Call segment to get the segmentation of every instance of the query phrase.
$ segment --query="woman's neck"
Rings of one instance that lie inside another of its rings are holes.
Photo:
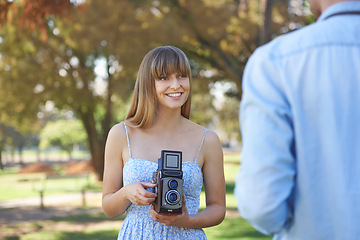
[[[184,117],[181,114],[181,109],[166,109],[162,110],[159,110],[156,115],[155,121],[152,127],[150,128],[157,129],[161,129],[161,131],[171,130],[179,128]]]

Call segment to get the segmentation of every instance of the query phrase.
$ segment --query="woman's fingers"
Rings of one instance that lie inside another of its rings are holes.
[[[154,193],[146,190],[148,188],[152,188],[156,186],[156,184],[145,182],[140,182],[140,183],[137,187],[136,192],[137,190],[137,194],[135,196],[136,200],[135,204],[145,206],[145,205],[149,205],[153,202],[154,202],[157,195],[157,194]]]
[[[158,185],[156,183],[146,182],[140,182],[140,183],[145,189],[148,188],[153,188]]]

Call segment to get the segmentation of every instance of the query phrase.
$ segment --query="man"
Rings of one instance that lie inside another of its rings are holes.
[[[348,240],[360,239],[360,1],[332,0],[308,0],[317,22],[301,29],[277,38],[254,52],[246,66],[243,82],[243,96],[240,106],[240,119],[243,141],[241,168],[237,176],[235,191],[238,202],[238,208],[242,216],[261,232],[274,235],[274,239],[327,240],[331,239]]]

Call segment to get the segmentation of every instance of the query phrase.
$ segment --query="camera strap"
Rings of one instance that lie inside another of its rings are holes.
[[[360,15],[360,11],[348,11],[344,12],[340,12],[332,14],[324,18],[323,20],[326,20],[332,17],[340,15]]]

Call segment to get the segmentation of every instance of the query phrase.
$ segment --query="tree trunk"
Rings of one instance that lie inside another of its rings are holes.
[[[73,150],[68,149],[67,151],[68,155],[68,161],[72,161],[73,160],[72,155]]]
[[[95,173],[97,176],[98,180],[102,181],[103,177],[104,161],[104,151],[103,147],[105,144],[103,139],[100,139],[101,134],[98,133],[96,129],[96,124],[94,116],[94,111],[91,109],[87,109],[84,111],[80,111],[80,117],[82,121],[87,134],[88,140],[88,146],[90,151],[91,157],[91,164]]]
[[[273,0],[262,0],[261,6],[262,18],[262,26],[260,34],[260,45],[262,45],[268,42],[272,39],[273,30],[272,29],[272,12]]]
[[[18,149],[19,161],[22,167],[23,166],[26,164],[24,164],[23,151],[22,147],[19,147]]]
[[[104,148],[102,143],[98,143],[92,142],[91,155],[91,164],[94,169],[95,172],[99,181],[101,181],[103,180],[104,162]]]
[[[107,97],[106,112],[102,120],[102,125],[101,123],[102,129],[100,130],[96,130],[95,111],[90,106],[85,110],[83,109],[79,110],[79,114],[82,121],[88,137],[88,143],[91,156],[91,164],[99,181],[103,181],[104,162],[105,146],[109,130],[111,126],[112,112],[112,106],[111,96]],[[111,95],[112,91],[111,89],[112,85],[111,83],[111,79],[109,76],[108,83],[108,94]]]
[[[41,156],[40,158],[41,153],[39,148],[37,146],[36,150],[37,162],[41,162]]]
[[[4,166],[2,158],[2,149],[0,149],[0,169],[3,170],[4,168]]]

